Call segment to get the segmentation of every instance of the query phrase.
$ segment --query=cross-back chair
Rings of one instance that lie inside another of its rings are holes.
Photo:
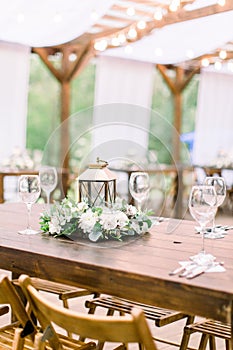
[[[111,296],[107,295],[102,295],[90,300],[86,300],[85,305],[89,310],[88,311],[89,314],[95,314],[97,307],[107,309],[106,316],[113,316],[115,312],[119,312],[120,315],[130,314],[132,309],[136,307],[142,309],[146,318],[150,320],[154,321],[156,327],[162,327],[182,319],[186,319],[186,326],[194,321],[194,316],[185,314],[184,313],[169,309],[159,307],[136,302],[121,298]],[[166,339],[156,338],[155,339],[160,342],[165,343],[167,342]],[[104,347],[104,343],[99,343],[98,348],[100,350]],[[172,345],[178,346],[180,345],[172,341]]]
[[[232,349],[231,344],[231,325],[226,323],[209,319],[206,319],[186,326],[184,328],[182,340],[180,350],[187,350],[190,337],[193,333],[200,333],[201,335],[200,344],[199,342],[198,350],[206,350],[207,345],[209,341],[209,350],[216,350],[216,343],[215,338],[220,338],[224,340],[225,344],[226,350]]]
[[[22,339],[27,336],[29,339],[27,340],[29,345],[33,346],[34,335],[36,331],[36,329],[30,317],[26,311],[24,306],[16,290],[7,276],[1,274],[0,279],[0,304],[2,304],[1,312],[1,316],[10,310],[8,306],[10,304],[12,314],[13,313],[16,320],[15,322],[0,328],[0,349],[6,348],[7,349],[11,348],[16,350],[22,348]],[[22,337],[18,337],[15,331],[17,327],[20,327]]]
[[[40,291],[57,295],[59,300],[61,300],[64,307],[69,308],[69,305],[68,300],[81,297],[88,296],[92,295],[93,299],[99,296],[99,294],[88,290],[83,288],[75,287],[66,284],[54,282],[48,280],[35,277],[31,277],[31,280],[35,288]],[[13,280],[14,285],[19,286],[18,278]],[[73,336],[69,333],[68,334],[69,336]]]
[[[115,349],[127,349],[127,343],[136,343],[140,344],[140,349],[153,350],[157,349],[152,337],[150,330],[142,310],[133,308],[129,315],[119,317],[117,316],[104,316],[84,314],[69,309],[63,308],[49,301],[34,288],[30,277],[22,274],[19,278],[19,283],[25,295],[31,306],[33,312],[36,316],[40,323],[44,332],[36,337],[35,349],[42,350],[48,340],[53,349],[59,349],[60,345],[60,340],[52,325],[54,324],[75,334],[84,338],[93,339],[103,342],[121,343],[122,344]]]

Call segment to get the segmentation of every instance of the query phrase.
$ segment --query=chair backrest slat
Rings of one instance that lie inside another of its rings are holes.
[[[27,333],[27,332],[31,334],[32,341],[34,339],[35,329],[35,327],[30,317],[27,313],[24,305],[14,286],[12,285],[10,280],[9,279],[6,275],[1,275],[0,278],[0,304],[10,304],[13,313],[23,328],[25,328],[25,332]]]
[[[102,342],[106,341],[113,342],[131,343],[132,342],[144,344],[146,350],[155,350],[157,349],[152,337],[150,330],[142,310],[138,309],[133,309],[131,314],[129,315],[119,317],[115,316],[107,316],[91,315],[82,313],[61,307],[49,301],[34,288],[29,277],[25,275],[20,275],[19,282],[21,287],[43,329],[50,330],[54,334],[49,336],[49,340],[51,345],[51,340],[57,344],[58,338],[52,326],[52,323],[70,332],[85,338],[89,338],[98,340]]]

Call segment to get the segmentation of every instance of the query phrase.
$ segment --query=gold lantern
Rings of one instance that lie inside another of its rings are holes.
[[[115,174],[110,171],[107,167],[108,163],[104,161],[97,158],[97,164],[90,164],[86,170],[77,178],[77,202],[86,201],[90,206],[103,205],[108,205],[115,202],[116,194],[116,178]]]

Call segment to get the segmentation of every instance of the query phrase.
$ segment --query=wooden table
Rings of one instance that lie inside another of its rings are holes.
[[[4,193],[4,178],[7,177],[18,177],[22,175],[38,175],[40,171],[36,170],[8,170],[0,169],[0,203],[4,203],[5,202]],[[75,173],[71,175],[67,169],[61,169],[57,168],[58,176],[58,186],[56,187],[60,188],[62,198],[66,195],[70,180],[74,180],[76,177]]]
[[[38,171],[30,170],[0,170],[0,203],[2,203],[5,201],[4,196],[4,178],[7,177],[18,177],[22,175],[28,175],[26,174],[34,175],[38,175]]]
[[[171,219],[153,227],[150,233],[133,241],[120,243],[111,241],[108,247],[102,243],[74,242],[57,239],[39,234],[32,236],[21,236],[16,232],[26,226],[26,207],[22,204],[5,203],[0,205],[0,268],[11,271],[15,274],[23,273],[94,290],[150,304],[174,309],[191,314],[209,317],[222,321],[230,322],[232,317],[233,283],[233,257],[232,253],[233,237],[231,230],[224,239],[214,240],[206,240],[206,250],[215,255],[218,261],[224,261],[226,271],[221,273],[206,273],[194,279],[189,280],[175,276],[169,276],[169,272],[178,266],[178,261],[187,259],[201,249],[201,238],[199,234],[194,233],[194,222]],[[42,208],[34,205],[32,212],[34,219],[34,227],[39,227],[38,218]]]
[[[174,213],[176,218],[182,218],[183,212],[182,207],[183,209],[183,175],[184,171],[193,171],[193,167],[191,166],[180,164],[154,164],[147,167],[140,168],[134,165],[133,167],[122,166],[117,168],[115,167],[109,168],[113,171],[126,173],[128,178],[128,183],[132,173],[138,171],[142,171],[147,173],[150,175],[162,174],[167,175],[174,175],[174,196],[173,200],[174,206]],[[130,192],[129,197],[130,199]]]

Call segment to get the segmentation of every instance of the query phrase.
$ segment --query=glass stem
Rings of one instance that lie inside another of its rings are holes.
[[[142,204],[141,201],[138,201],[137,204],[137,208],[140,213],[141,211]]]
[[[205,254],[205,226],[201,226],[202,241],[202,246],[201,253],[204,254]]]
[[[213,232],[217,231],[215,229],[215,218],[213,218],[212,226],[213,224],[212,228],[212,232]]]
[[[31,229],[31,213],[32,203],[26,203],[27,206],[28,216],[27,229]]]
[[[216,224],[215,223],[215,219],[217,212],[216,210],[216,213],[213,219],[212,224],[213,225],[212,228],[212,232],[216,232],[216,227],[215,229]]]
[[[50,192],[46,192],[47,201],[47,205],[49,208],[50,202]]]

